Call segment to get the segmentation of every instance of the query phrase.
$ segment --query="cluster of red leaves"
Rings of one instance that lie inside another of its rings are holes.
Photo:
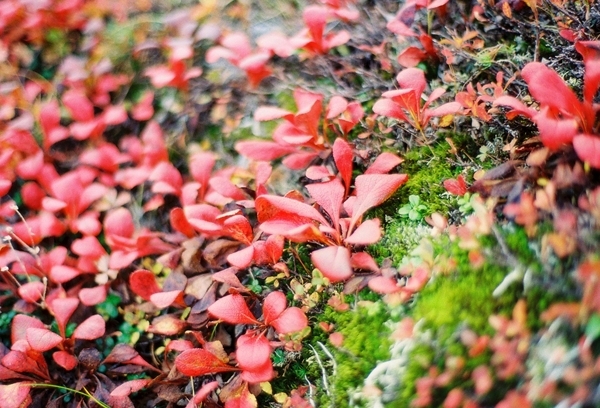
[[[523,115],[529,118],[537,125],[542,143],[552,150],[557,150],[566,145],[572,145],[580,159],[595,168],[600,168],[600,139],[597,132],[597,121],[598,107],[594,102],[594,98],[600,86],[600,41],[575,41],[575,48],[582,55],[585,66],[583,100],[579,100],[576,95],[564,82],[556,72],[539,62],[533,62],[526,65],[520,74],[528,84],[530,93],[539,104],[539,111],[526,106],[516,98],[508,96],[497,98],[494,104],[513,108],[506,116],[511,118],[517,115]]]
[[[402,271],[379,266],[363,248],[381,239],[381,221],[364,218],[368,211],[382,204],[406,182],[409,175],[392,173],[403,160],[392,153],[381,153],[357,177],[355,165],[366,157],[351,142],[366,115],[360,102],[333,95],[324,107],[325,95],[297,88],[294,92],[297,112],[262,105],[254,112],[256,122],[282,119],[269,141],[240,141],[234,149],[255,162],[250,169],[222,166],[216,154],[190,146],[182,160],[172,162],[166,124],[163,98],[187,97],[202,79],[206,65],[225,59],[245,72],[252,90],[273,73],[272,57],[314,59],[351,40],[350,32],[328,30],[329,22],[358,22],[359,14],[350,1],[324,0],[301,11],[305,28],[291,37],[272,33],[257,39],[255,48],[244,32],[222,32],[183,13],[165,18],[166,35],[157,41],[144,36],[133,52],[143,66],[144,54],[154,50],[162,62],[121,75],[101,53],[103,18],[112,18],[110,9],[96,1],[43,1],[8,0],[0,4],[0,56],[12,66],[0,94],[0,217],[4,242],[0,249],[0,303],[12,306],[11,347],[0,347],[0,406],[27,407],[38,383],[60,384],[60,374],[82,375],[68,386],[94,388],[94,397],[116,406],[133,406],[130,394],[154,386],[175,402],[187,397],[189,408],[217,399],[227,407],[257,407],[258,384],[277,377],[270,358],[274,348],[299,349],[309,321],[303,310],[288,306],[284,292],[255,295],[243,283],[245,270],[252,266],[290,273],[280,261],[287,242],[310,243],[312,263],[330,283],[347,281],[358,271],[369,272],[356,278],[375,291],[405,301],[424,286],[435,269],[430,265]],[[424,133],[433,117],[447,117],[460,113],[488,122],[492,116],[488,104],[508,106],[536,122],[543,144],[555,150],[572,144],[580,159],[599,168],[595,96],[600,85],[598,41],[574,41],[587,69],[582,102],[553,71],[539,63],[528,64],[521,72],[539,106],[539,112],[504,94],[501,72],[493,84],[471,84],[451,102],[430,108],[446,91],[441,87],[424,96],[427,83],[424,72],[414,67],[421,62],[453,64],[453,50],[477,49],[474,30],[445,42],[412,28],[420,9],[444,18],[450,4],[449,0],[407,0],[388,27],[395,35],[416,38],[422,46],[404,48],[397,61],[406,68],[396,76],[399,89],[385,92],[372,108],[375,114],[399,120]],[[90,342],[106,338],[106,321],[92,309],[117,291],[148,316],[156,314],[146,332],[167,337],[163,362],[148,363],[130,346],[118,345],[103,361]],[[470,374],[477,398],[489,392],[493,367],[496,376],[507,379],[522,372],[521,346],[529,337],[518,315],[517,323],[495,316],[491,324],[499,334],[486,345],[495,358],[492,368],[479,366]],[[52,82],[17,74],[30,63],[26,49],[43,50],[51,30],[62,30],[81,41],[59,64]],[[540,210],[552,207],[554,178],[547,188],[506,206],[505,214],[533,230]],[[273,161],[280,159],[289,169],[306,171],[308,197],[296,190],[280,197],[267,191]],[[489,234],[493,220],[489,211],[476,203],[476,214],[464,226],[447,229],[452,237],[458,236],[476,265],[479,234]],[[460,372],[451,368],[418,381],[416,406],[427,406],[434,388],[448,385]],[[595,260],[579,266],[578,277],[590,295],[576,307],[598,310]],[[555,225],[560,237],[548,235],[549,244],[561,258],[573,251],[557,252],[567,244],[561,237],[576,224],[566,210],[564,221]],[[160,217],[167,211],[172,232],[146,226],[143,214]],[[140,267],[139,259],[152,256],[171,271],[162,276]],[[445,406],[478,406],[458,389],[450,391]],[[211,376],[192,398],[182,390],[189,377]],[[600,215],[600,194],[597,190],[581,200],[580,207]],[[464,195],[468,188],[462,176],[443,184],[452,194]],[[498,406],[529,406],[526,398],[515,390]],[[124,373],[151,372],[159,377],[122,381]],[[202,335],[219,323],[219,339],[207,342]],[[448,226],[443,216],[432,216],[432,223],[441,231]],[[199,64],[200,41],[214,41]],[[100,365],[111,365],[112,380],[97,371]],[[299,405],[308,405],[298,390],[290,400]],[[128,89],[143,86],[143,94],[132,98]],[[464,345],[483,348],[480,338]],[[481,4],[471,10],[475,19],[482,10]],[[535,2],[525,2],[537,16]],[[512,10],[501,2],[504,15]]]
[[[263,106],[258,108],[254,115],[255,120],[262,121],[268,121],[282,118],[287,121],[277,126],[272,136],[273,141],[242,141],[237,143],[235,148],[241,154],[255,160],[271,161],[284,157],[283,164],[291,169],[298,170],[305,168],[318,157],[327,155],[331,151],[332,145],[325,130],[330,129],[344,138],[364,118],[364,110],[358,102],[349,102],[341,96],[335,96],[331,98],[325,111],[325,118],[321,120],[323,95],[296,89],[293,94],[298,110],[295,114],[286,110],[276,107]]]
[[[167,137],[155,116],[156,95],[165,87],[188,93],[191,80],[202,75],[202,68],[193,66],[195,38],[189,35],[184,23],[176,28],[177,36],[136,46],[136,55],[153,49],[165,55],[165,62],[142,69],[151,86],[136,100],[122,100],[127,88],[137,77],[115,73],[107,60],[69,56],[59,64],[55,93],[31,80],[4,99],[1,147],[0,193],[5,196],[20,195],[19,210],[12,200],[3,200],[1,216],[11,226],[2,232],[7,243],[1,250],[3,302],[10,302],[15,312],[41,314],[46,309],[58,325],[54,332],[38,318],[19,313],[12,321],[11,350],[4,350],[0,366],[3,391],[5,406],[28,406],[36,382],[57,382],[49,364],[67,372],[83,371],[92,375],[100,364],[122,364],[135,370],[163,372],[129,351],[115,351],[104,361],[94,358],[92,365],[85,344],[105,336],[105,319],[89,312],[115,290],[115,281],[142,257],[157,256],[163,265],[178,269],[159,282],[153,272],[141,269],[129,274],[129,289],[147,303],[145,310],[171,309],[153,320],[147,332],[178,337],[191,328],[195,341],[174,339],[166,350],[180,353],[171,361],[178,373],[172,379],[179,385],[183,377],[235,373],[227,387],[211,381],[189,401],[193,407],[221,387],[219,397],[226,406],[242,404],[256,405],[254,384],[271,380],[276,375],[269,356],[275,347],[297,348],[309,321],[299,308],[288,307],[284,293],[272,292],[263,299],[251,295],[235,274],[254,264],[286,269],[280,262],[286,239],[326,245],[312,256],[315,265],[334,283],[351,277],[354,268],[375,271],[379,268],[370,256],[354,249],[380,240],[379,220],[361,220],[365,212],[386,200],[408,179],[406,175],[388,174],[402,159],[385,152],[353,182],[353,162],[357,154],[345,139],[365,115],[361,104],[338,96],[331,98],[322,119],[322,95],[298,89],[294,92],[299,111],[295,114],[276,108],[258,108],[256,120],[287,119],[275,132],[274,143],[240,142],[236,149],[257,160],[252,173],[233,167],[216,168],[218,158],[212,153],[189,149],[186,175],[169,160]],[[344,2],[329,2],[304,10],[305,31],[285,41],[273,43],[273,37],[258,39],[259,51],[253,51],[248,39],[241,33],[224,34],[205,56],[209,64],[223,57],[246,71],[254,88],[271,72],[265,65],[273,54],[284,58],[300,50],[308,57],[325,53],[349,40],[348,32],[325,33],[328,20],[355,21],[359,14]],[[7,47],[27,40],[42,48],[44,44],[37,30],[56,28],[79,30],[93,23],[89,16],[101,10],[91,6],[82,12],[79,2],[57,5],[52,2],[34,9],[24,2],[4,2],[1,8],[2,26],[10,31]],[[308,186],[315,204],[307,204],[298,191],[285,197],[269,195],[266,186],[272,170],[269,162],[286,155],[285,164],[298,170],[333,153],[337,172],[318,165],[309,169],[308,175],[318,182]],[[148,188],[141,209],[147,214],[166,208],[166,199],[180,203],[168,211],[173,235],[143,227],[132,203],[132,191]],[[94,381],[96,398],[131,405],[130,394],[151,385],[150,379],[127,381],[119,385],[105,379]],[[205,342],[198,331],[216,322],[248,328],[237,337],[230,355],[219,341]],[[189,279],[181,271],[180,262],[188,267],[203,246],[203,269],[214,273]],[[96,29],[87,30],[90,56],[99,45]],[[280,228],[287,223],[309,230],[303,237]],[[245,303],[262,304],[262,315],[256,318]],[[66,325],[71,319],[77,328],[68,336]],[[182,311],[189,307],[193,310],[185,320]],[[31,28],[28,33],[19,29],[19,23]],[[135,133],[113,138],[129,129]],[[295,206],[307,216],[298,218]],[[49,247],[51,237],[61,242]],[[339,261],[340,271],[330,268]],[[258,222],[249,215],[256,210]],[[327,199],[329,188],[336,196]],[[232,292],[224,297],[221,288]]]
[[[441,117],[454,114],[460,111],[461,105],[457,102],[450,102],[433,109],[429,108],[430,104],[440,98],[446,91],[442,88],[438,88],[432,91],[424,104],[421,104],[423,93],[427,85],[424,72],[417,68],[409,68],[402,71],[397,75],[396,79],[401,89],[385,92],[383,98],[378,100],[373,107],[373,110],[380,115],[407,122],[421,133],[427,126],[432,117]]]
[[[285,58],[297,53],[303,54],[306,59],[317,55],[326,54],[332,49],[348,42],[351,36],[347,31],[327,32],[327,23],[337,20],[352,22],[357,21],[359,17],[358,11],[346,7],[348,2],[322,0],[323,5],[311,5],[306,7],[302,14],[304,23],[306,27],[294,36],[288,37],[280,32],[272,32],[259,37],[256,41],[258,47],[254,51],[247,35],[242,32],[234,32],[225,34],[220,37],[218,45],[209,49],[206,56],[206,62],[215,63],[220,59],[224,59],[245,72],[251,88],[256,88],[262,80],[271,75],[273,71],[267,64],[273,56]]]

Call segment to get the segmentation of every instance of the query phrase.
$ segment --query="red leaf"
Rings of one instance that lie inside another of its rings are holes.
[[[98,304],[103,302],[106,298],[107,294],[107,289],[105,285],[101,285],[96,287],[90,288],[84,288],[80,290],[78,296],[82,304],[86,306],[94,306]]]
[[[218,319],[231,324],[260,324],[249,309],[242,295],[236,294],[232,294],[219,299],[208,308],[209,314]]]
[[[54,265],[51,269],[49,274],[52,281],[59,283],[65,283],[78,276],[81,272],[75,268],[63,265]]]
[[[64,337],[66,337],[65,331],[67,323],[79,305],[79,300],[75,298],[57,298],[51,302],[50,308],[57,322],[60,334]]]
[[[178,207],[171,210],[170,215],[170,221],[171,225],[175,230],[180,232],[187,236],[188,238],[192,238],[196,235],[195,231],[191,224],[188,222],[183,209]]]
[[[350,252],[347,248],[339,246],[332,246],[313,251],[311,254],[311,259],[313,264],[317,268],[333,283],[345,280],[351,276],[353,272],[350,261]]]
[[[348,105],[348,101],[344,98],[336,95],[331,98],[326,109],[326,119],[333,119],[341,114],[347,109]],[[336,140],[342,140],[338,139]]]
[[[249,391],[248,382],[248,381],[241,377],[236,377],[225,387],[221,391],[219,396],[222,402],[225,402],[225,408],[257,408],[257,402],[255,396]]]
[[[521,76],[524,78],[528,85],[529,91],[534,98],[536,100],[542,104],[558,109],[565,113],[570,113],[577,117],[583,110],[581,104],[574,92],[566,85],[562,79],[556,72],[540,62],[531,62],[526,65],[521,72]]]
[[[304,329],[308,325],[308,321],[306,316],[304,312],[300,309],[296,307],[291,307],[286,309],[280,314],[278,318],[271,322],[270,325],[275,328],[278,333],[283,334],[297,332]]]
[[[377,100],[373,107],[373,111],[379,115],[385,116],[408,122],[410,122],[408,118],[404,112],[399,104],[394,101],[386,98],[382,98]]]
[[[254,115],[254,119],[258,121],[270,121],[276,119],[284,118],[288,119],[293,117],[293,114],[287,110],[276,107],[268,106],[261,106],[255,111]]]
[[[398,63],[404,67],[409,68],[416,67],[419,63],[427,58],[427,54],[422,50],[414,46],[410,46],[405,49],[399,54],[397,59]]]
[[[203,349],[195,348],[196,349],[187,350],[181,353],[175,360],[175,365],[178,371],[184,375],[189,376],[200,376],[208,374],[223,372],[237,371],[237,369],[228,365],[211,353]]]
[[[380,294],[385,294],[394,293],[399,291],[402,289],[398,285],[396,280],[392,278],[382,276],[378,276],[369,280],[368,285],[371,290]]]
[[[457,113],[463,108],[458,102],[450,102],[445,104],[444,104],[432,109],[427,109],[425,114],[429,117],[439,117]]]
[[[367,210],[379,205],[389,198],[398,188],[408,180],[407,174],[385,174],[381,175],[371,174],[365,174],[357,177],[355,181],[356,193],[356,200],[353,206],[352,217],[352,225],[354,225]]]
[[[60,350],[53,353],[53,358],[56,363],[68,371],[72,370],[77,366],[78,362],[77,358],[71,354],[65,351]]]
[[[111,363],[125,364],[129,361],[139,356],[139,353],[128,344],[117,344],[103,362],[104,364]]]
[[[323,44],[323,50],[326,51],[330,49],[344,44],[348,42],[351,37],[349,32],[345,30],[340,31],[335,33],[331,33],[327,35],[324,39]]]
[[[239,291],[243,292],[247,292],[249,291],[240,281],[237,277],[235,273],[236,268],[228,268],[221,271],[212,274],[212,279],[213,281],[225,283]]]
[[[585,65],[584,82],[584,100],[590,104],[592,103],[600,85],[600,41],[577,41],[575,45],[576,50],[582,55]]]
[[[310,180],[321,181],[325,178],[329,180],[333,177],[334,177],[331,173],[329,169],[326,168],[328,167],[322,166],[311,166],[307,169],[305,174],[307,178],[312,179]]]
[[[468,190],[467,191],[467,186],[464,178],[462,174],[455,179],[449,179],[444,181],[443,184],[444,188],[453,195],[462,196],[466,194]]]
[[[113,241],[113,237],[131,237],[135,231],[135,227],[133,222],[133,218],[129,210],[123,207],[108,212],[104,220],[103,226],[106,236],[108,244],[112,245]]]
[[[265,325],[269,325],[281,315],[285,309],[287,305],[287,300],[284,293],[279,291],[275,291],[268,294],[265,298],[263,302],[263,317]]]
[[[219,387],[218,381],[213,381],[203,385],[196,393],[193,398],[188,404],[185,408],[196,408],[195,406],[189,404],[194,404],[199,405],[215,390]]]
[[[114,397],[126,397],[133,393],[138,391],[146,387],[152,380],[150,379],[137,379],[133,380],[127,381],[117,387],[109,394]]]
[[[341,347],[343,344],[344,340],[344,336],[342,333],[338,332],[334,332],[329,335],[329,340],[332,345],[336,347]]]
[[[253,244],[240,250],[230,254],[226,257],[228,263],[233,266],[242,269],[246,268],[251,265],[254,258],[255,250]]]
[[[334,143],[332,150],[335,163],[341,178],[343,179],[346,195],[349,190],[351,182],[352,177],[353,159],[353,153],[352,149],[348,143],[339,137]]]
[[[152,324],[148,327],[147,332],[154,333],[169,336],[173,336],[179,334],[185,330],[188,326],[187,322],[172,314],[168,314],[166,315],[162,315],[157,317],[152,320]]]
[[[384,174],[389,172],[395,167],[405,161],[403,159],[392,153],[386,152],[382,152],[375,160],[367,169],[364,174]]]
[[[449,0],[433,0],[427,7],[427,9],[430,10],[438,8],[448,3]]]
[[[62,102],[69,111],[73,119],[78,122],[86,122],[94,119],[94,107],[88,98],[81,91],[73,90],[69,90],[62,95]]]
[[[254,237],[253,231],[249,221],[245,216],[238,214],[230,217],[225,220],[223,224],[225,232],[234,239],[238,241],[247,245],[251,244]]]
[[[316,183],[307,185],[306,187],[312,197],[330,217],[332,221],[332,225],[335,229],[339,223],[340,213],[345,190],[338,178],[336,178],[324,183]]]
[[[542,142],[545,146],[553,150],[557,150],[566,144],[568,145],[572,144],[574,136],[578,133],[578,124],[575,118],[564,119],[553,116],[550,112],[550,108],[545,105],[533,119],[538,128]]]
[[[318,157],[318,152],[300,152],[298,153],[294,153],[283,159],[282,164],[288,168],[292,170],[300,170],[306,168],[314,159]]]
[[[160,292],[155,293],[150,296],[150,300],[156,307],[160,309],[164,309],[172,305],[180,306],[185,305],[183,298],[183,291],[179,290],[172,290],[174,291]]]
[[[252,370],[243,370],[240,376],[242,380],[250,384],[256,384],[272,380],[275,376],[271,360],[267,359],[263,366],[257,367]],[[248,398],[252,398],[249,400],[242,400],[243,397],[240,397],[239,403],[239,407],[248,407],[257,408],[256,402],[253,395],[249,393]],[[234,407],[238,407],[237,405],[231,405]],[[245,405],[240,405],[243,403]]]
[[[127,112],[123,106],[124,105],[111,105],[106,107],[102,115],[102,119],[106,125],[115,125],[120,124],[126,121],[128,117],[127,116]]]
[[[249,158],[260,161],[272,161],[295,151],[297,149],[292,146],[284,146],[275,142],[265,141],[242,141],[235,144],[235,150],[240,154]]]
[[[101,315],[97,314],[90,317],[77,326],[73,333],[72,338],[76,339],[89,340],[94,340],[104,335],[105,331],[105,322]]]
[[[172,71],[169,67],[162,65],[149,67],[144,70],[144,76],[148,76],[152,84],[155,88],[162,88],[171,85],[176,79],[176,73]]]
[[[34,359],[28,356],[25,351],[19,351],[13,349],[3,356],[0,362],[1,362],[2,366],[15,372],[22,373],[30,373],[39,375],[45,378],[50,378],[47,374],[47,367],[41,353],[30,351],[30,354],[35,354],[39,357],[41,357],[41,362]],[[23,340],[19,343],[15,343],[26,349],[30,348],[26,340]],[[13,344],[13,348],[16,348],[15,344]]]
[[[236,359],[240,368],[241,368],[245,371],[254,371],[264,367],[265,363],[270,361],[271,347],[268,340],[264,335],[244,334],[237,339],[236,346]]]
[[[33,281],[22,285],[18,288],[18,293],[21,298],[27,302],[34,303],[38,301],[42,296],[45,292],[45,285],[40,281]]]
[[[379,272],[380,268],[372,257],[368,253],[364,252],[359,252],[357,253],[353,253],[351,257],[351,264],[353,269],[357,269],[368,270],[375,272]]]
[[[314,207],[299,201],[290,198],[271,195],[262,195],[256,199],[255,204],[259,222],[264,223],[265,221],[276,220],[288,225],[288,229],[300,226],[315,221],[328,225],[328,223],[322,215]],[[261,224],[261,229],[266,232],[272,234],[279,234],[279,232],[270,232],[263,229]]]
[[[31,404],[32,400],[29,393],[31,388],[29,382],[20,382],[7,385],[0,385],[0,406],[4,408],[26,408]]]
[[[424,72],[420,69],[416,68],[408,68],[397,74],[396,79],[400,86],[400,88],[413,90],[417,98],[420,98],[425,89],[427,85]]]
[[[591,167],[596,168],[600,168],[600,139],[598,136],[586,134],[581,134],[574,137],[573,142],[574,149],[581,160],[588,163]]]
[[[154,97],[154,93],[150,91],[146,91],[136,105],[134,105],[131,111],[132,116],[134,120],[141,121],[145,121],[150,119],[154,115],[154,110],[152,104]]]
[[[43,328],[30,328],[26,330],[26,337],[28,342],[32,349],[39,352],[44,352],[49,350],[55,347],[63,341],[63,338],[59,335],[47,329]]]
[[[533,118],[538,112],[533,109],[529,108],[516,98],[507,95],[503,95],[494,100],[493,106],[506,106],[512,108],[511,115],[509,116],[514,116],[517,114],[519,114],[529,118]]]
[[[380,220],[377,218],[365,221],[359,225],[351,235],[345,239],[345,243],[355,245],[368,245],[376,243],[380,240],[381,236]]]
[[[132,290],[135,294],[139,296],[146,301],[150,301],[152,295],[161,291],[161,289],[157,283],[155,275],[151,271],[140,269],[132,273],[129,278],[129,283]]]

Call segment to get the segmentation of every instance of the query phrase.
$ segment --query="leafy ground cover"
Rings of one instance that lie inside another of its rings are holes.
[[[600,140],[598,90],[600,86],[600,5],[593,1],[467,1],[451,0],[271,2],[201,0],[168,5],[150,1],[48,0],[44,1],[6,0],[0,3],[0,236],[0,407],[445,407],[600,406],[600,233]]]

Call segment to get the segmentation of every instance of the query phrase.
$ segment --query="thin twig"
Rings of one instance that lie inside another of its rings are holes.
[[[327,373],[325,367],[324,367],[320,358],[316,350],[313,346],[309,344],[310,347],[313,351],[315,357],[320,368],[322,373],[323,383],[323,387],[327,395],[328,396],[332,396],[331,395],[328,384],[327,377]]]

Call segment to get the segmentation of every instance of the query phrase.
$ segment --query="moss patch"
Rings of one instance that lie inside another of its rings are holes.
[[[349,391],[361,387],[365,378],[379,362],[388,360],[390,356],[389,350],[391,343],[389,337],[391,332],[388,322],[395,320],[392,312],[381,302],[374,303],[364,302],[353,311],[340,313],[328,308],[323,315],[323,321],[335,324],[335,330],[343,334],[344,338],[343,345],[338,349],[330,345],[327,346],[334,356],[337,367],[336,375],[328,378],[331,395],[331,399],[322,393],[318,406],[329,407],[349,407]]]

